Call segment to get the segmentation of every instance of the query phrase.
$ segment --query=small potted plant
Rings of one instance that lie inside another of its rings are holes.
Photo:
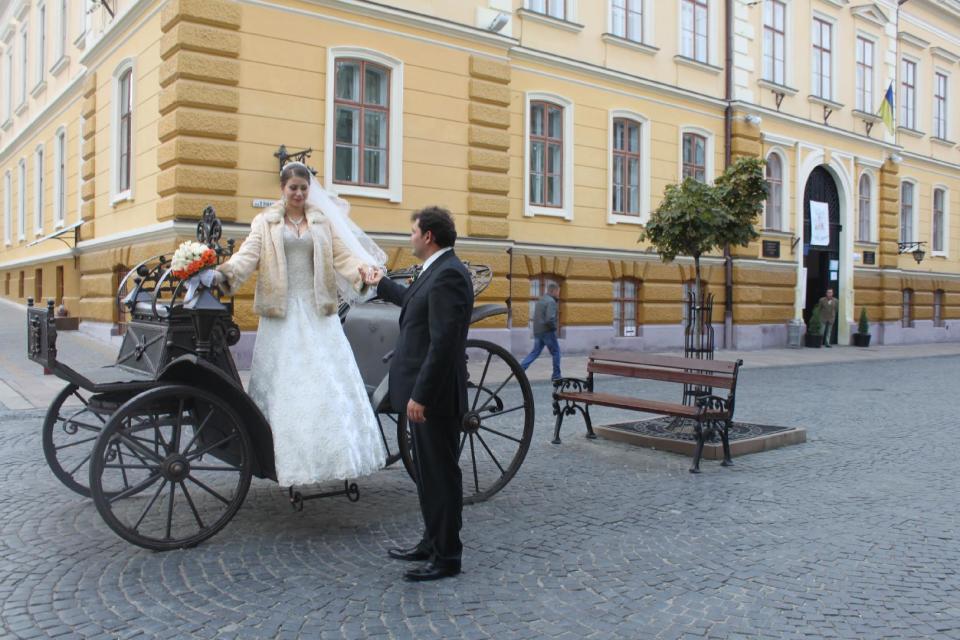
[[[869,332],[869,325],[866,308],[864,306],[861,310],[857,327],[857,332],[853,334],[853,342],[856,347],[869,347],[871,336]]]
[[[812,310],[805,337],[805,343],[806,347],[817,348],[821,348],[823,341],[823,334],[824,328],[820,318],[820,307],[819,302]]]

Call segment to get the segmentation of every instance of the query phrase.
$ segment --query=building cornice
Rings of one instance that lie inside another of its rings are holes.
[[[778,119],[822,132],[843,137],[863,143],[870,144],[886,150],[895,151],[902,149],[899,145],[826,125],[810,120],[765,107],[752,103],[740,101],[735,101],[731,103],[734,108],[741,109],[748,113],[769,117],[773,120]]]
[[[12,151],[18,148],[20,144],[35,134],[37,127],[41,127],[49,120],[53,119],[58,112],[67,105],[70,100],[79,98],[79,92],[84,78],[84,74],[78,74],[51,100],[45,106],[42,110],[21,128],[20,132],[0,148],[0,164],[6,162]]]
[[[684,98],[717,107],[725,107],[726,103],[722,99],[649,80],[642,77],[533,49],[517,46],[510,50],[511,57],[518,59],[541,63],[547,65],[600,77],[648,89],[668,96]]]
[[[930,49],[931,54],[936,57],[946,61],[951,64],[955,64],[960,61],[960,56],[948,50],[938,46],[935,46]]]
[[[24,17],[28,11],[31,5],[31,0],[20,0],[18,4],[15,4],[12,13],[13,18],[19,21],[23,21]]]
[[[899,31],[898,36],[899,40],[904,43],[923,50],[930,46],[930,42],[905,31]]]

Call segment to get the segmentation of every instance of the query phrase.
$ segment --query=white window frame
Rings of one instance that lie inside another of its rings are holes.
[[[823,100],[836,101],[837,91],[837,60],[838,56],[837,43],[838,22],[836,18],[819,12],[814,11],[810,19],[811,52],[811,74],[810,78],[812,95]],[[813,35],[817,20],[830,24],[830,71],[829,96],[824,96],[819,93],[820,85],[816,83],[817,71],[813,64]]]
[[[88,11],[90,10],[81,3],[78,17],[79,19],[78,34],[73,44],[79,49],[84,49],[86,44],[86,37],[89,26]]]
[[[607,0],[607,32],[619,38],[635,43],[651,46],[654,37],[653,20],[654,2],[651,0],[640,0],[641,6],[641,38],[639,41],[628,38],[625,32],[623,36],[616,34],[613,18],[613,0]]]
[[[36,52],[35,68],[36,82],[33,90],[35,93],[44,81],[46,73],[47,19],[46,2],[40,2],[37,6],[37,28],[35,42]]]
[[[20,47],[21,51],[20,70],[20,87],[19,85],[20,98],[17,109],[25,107],[27,103],[28,89],[29,63],[29,57],[28,53],[29,45],[29,39],[28,26],[25,22],[20,31]]]
[[[540,0],[544,5],[544,10],[542,10],[532,8],[533,0],[524,0],[523,6],[525,10],[555,19],[567,22],[576,22],[578,17],[578,4],[577,0],[562,0],[564,7],[564,16],[560,17],[556,16],[549,12],[549,7],[551,0]]]
[[[39,236],[43,235],[44,194],[45,188],[45,165],[46,155],[43,143],[37,145],[34,152],[34,164],[35,168],[33,184],[34,207],[34,218],[33,222],[35,235]]]
[[[523,171],[524,217],[540,216],[559,217],[569,221],[574,219],[574,142],[573,138],[574,104],[571,100],[557,94],[545,92],[526,92],[525,97],[523,134],[524,138]],[[530,104],[537,101],[551,102],[563,108],[563,207],[553,207],[531,204],[529,191],[530,175]]]
[[[878,94],[878,66],[877,62],[878,38],[871,34],[858,30],[855,35],[854,68],[854,89],[855,95],[854,104],[854,108],[865,113],[873,114],[877,108],[877,103],[876,98]],[[871,76],[870,81],[870,88],[867,104],[859,105],[860,93],[856,84],[856,75],[858,64],[859,39],[870,43],[872,48],[872,57],[870,61]]]
[[[900,180],[898,198],[900,204],[897,221],[898,242],[916,242],[920,236],[918,227],[919,223],[918,201],[919,199],[919,182],[915,179],[907,177]],[[911,219],[911,237],[903,237],[902,232],[903,206],[903,184],[912,184]]]
[[[902,53],[899,63],[901,65],[898,77],[897,97],[900,104],[897,115],[898,117],[897,122],[898,126],[914,131],[922,131],[920,120],[920,112],[918,108],[918,95],[922,95],[921,91],[921,62],[918,58]],[[907,123],[903,113],[907,105],[904,95],[903,83],[905,78],[905,63],[910,61],[914,66],[914,77],[913,94],[911,104],[911,108],[914,122]]]
[[[950,98],[951,74],[947,70],[940,67],[935,67],[933,78],[932,106],[931,123],[931,135],[942,140],[949,140],[951,132],[950,129],[950,114],[951,102]],[[936,113],[936,106],[937,76],[941,75],[945,77],[945,92],[944,101],[943,130],[941,135],[941,131],[937,130]]]
[[[677,183],[683,182],[683,142],[684,134],[691,133],[703,136],[706,140],[705,159],[706,184],[713,184],[715,177],[715,137],[713,132],[707,129],[698,126],[686,125],[679,128],[678,145]]]
[[[136,97],[136,67],[134,58],[126,58],[118,64],[112,75],[112,111],[110,141],[110,202],[112,206],[134,199],[136,176],[136,122],[137,118]],[[131,70],[130,92],[131,112],[130,165],[129,188],[121,191],[119,182],[121,177],[120,166],[120,80],[128,69]]]
[[[55,52],[56,56],[54,67],[60,64],[60,61],[65,57],[67,52],[68,32],[68,0],[59,0],[57,31],[57,39]]]
[[[4,54],[4,81],[5,94],[3,98],[4,102],[4,113],[3,124],[6,128],[12,121],[14,104],[13,100],[14,86],[13,78],[14,74],[14,50],[12,42],[7,43],[7,48]]]
[[[55,136],[54,171],[54,228],[58,229],[64,227],[66,216],[66,180],[67,144],[66,127],[62,124],[58,129]]]
[[[12,175],[9,169],[4,174],[4,199],[3,203],[4,209],[4,241],[6,246],[12,245],[12,218],[13,214],[12,207]]]
[[[651,124],[648,118],[637,112],[625,109],[614,109],[609,112],[608,121],[608,163],[607,220],[608,224],[630,224],[641,225],[646,223],[650,216],[651,186]],[[613,211],[613,162],[614,144],[613,139],[614,121],[621,118],[632,120],[640,124],[640,155],[641,161],[639,181],[640,195],[638,216],[618,214]]]
[[[938,183],[933,185],[931,192],[931,226],[930,247],[932,256],[938,256],[949,257],[950,228],[950,191],[947,185]],[[943,191],[943,216],[941,232],[943,236],[943,249],[939,251],[932,249],[935,245],[934,240],[934,226],[933,222],[935,195],[937,190]]]
[[[867,169],[862,169],[858,175],[856,186],[857,191],[856,198],[856,211],[857,227],[856,242],[876,242],[878,235],[878,223],[879,191],[878,176],[874,171]],[[869,229],[867,235],[867,240],[860,240],[860,222],[859,218],[860,210],[860,181],[865,175],[870,182],[869,205]]]
[[[767,226],[768,220],[765,200],[764,204],[764,218],[763,216],[764,229],[774,231],[783,231],[789,228],[789,224],[788,205],[791,201],[789,196],[790,176],[788,156],[785,150],[780,147],[773,147],[766,155],[767,160],[773,155],[777,156],[781,164],[781,199],[780,208],[781,212],[780,223],[779,227]],[[764,173],[766,179],[766,170]]]
[[[324,183],[327,190],[339,196],[353,196],[384,200],[394,203],[402,202],[403,195],[403,79],[404,63],[400,60],[371,49],[353,46],[338,46],[328,48],[327,52],[324,142]],[[339,58],[361,59],[388,68],[390,72],[389,130],[388,137],[389,152],[388,161],[388,183],[386,188],[334,183],[335,90],[336,62]]]
[[[21,242],[25,240],[26,218],[26,181],[27,171],[25,158],[21,158],[18,163],[18,194],[19,198],[18,205],[18,238]]]
[[[777,0],[784,5],[784,48],[783,77],[782,82],[777,82],[775,78],[776,74],[774,69],[773,77],[766,77],[765,62],[768,55],[773,56],[767,49],[765,38],[766,26],[765,14],[766,6],[772,0],[763,0],[761,15],[760,37],[761,43],[761,61],[760,76],[764,81],[782,86],[790,86],[792,79],[792,65],[790,64],[791,28],[790,12],[791,8],[791,0]]]
[[[709,64],[715,66],[719,65],[718,35],[719,19],[719,0],[706,0],[707,8],[707,57],[705,61],[698,60],[692,55],[687,55],[683,47],[683,11],[682,2],[678,5],[677,20],[677,50],[680,56],[697,62]]]

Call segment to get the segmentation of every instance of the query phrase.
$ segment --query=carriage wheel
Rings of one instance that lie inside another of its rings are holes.
[[[242,504],[251,481],[253,450],[245,426],[227,402],[206,391],[181,385],[171,385],[156,388],[137,395],[118,409],[108,422],[96,442],[90,467],[90,488],[97,508],[106,523],[121,537],[138,546],[160,551],[193,546],[214,535],[230,521]]]
[[[64,387],[51,404],[46,414],[42,428],[42,444],[45,458],[54,475],[67,487],[77,493],[86,497],[91,496],[88,484],[89,476],[89,464],[95,442],[117,405],[99,402],[88,392],[71,383]],[[68,400],[79,400],[79,405],[64,406]]]
[[[492,342],[470,339],[466,345],[468,368],[468,412],[462,420],[459,448],[459,458],[463,479],[464,503],[468,504],[485,501],[502,489],[514,476],[525,458],[532,438],[535,417],[533,395],[525,372],[514,357],[506,350]],[[415,475],[410,434],[405,416],[400,416],[398,423],[398,438],[405,468],[415,481]]]

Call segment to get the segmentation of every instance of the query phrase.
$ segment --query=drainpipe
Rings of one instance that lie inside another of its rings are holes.
[[[732,139],[733,62],[734,40],[734,0],[725,0],[725,96],[726,106],[724,114],[724,165],[725,169],[731,165],[732,159],[731,147]],[[732,341],[733,291],[733,266],[729,242],[724,247],[725,300],[724,309],[724,347],[728,349],[733,347]]]

